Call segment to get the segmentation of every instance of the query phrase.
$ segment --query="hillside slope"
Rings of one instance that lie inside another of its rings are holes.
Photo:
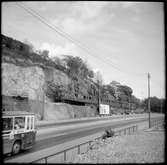
[[[84,94],[86,97],[88,94],[88,88],[91,84],[89,82],[85,82],[81,81],[82,82],[72,80],[63,70],[57,69],[55,65],[50,61],[43,59],[39,55],[30,53],[24,50],[27,46],[22,43],[5,36],[3,36],[2,49],[2,63],[1,67],[2,71],[2,89],[3,101],[4,106],[9,110],[22,110],[31,111],[36,113],[39,119],[43,116],[46,120],[53,119],[64,119],[73,117],[95,116],[97,112],[94,107],[93,113],[89,111],[93,111],[89,106],[85,107],[84,111],[82,106],[67,105],[62,103],[61,106],[56,106],[52,99],[46,96],[47,86],[47,82],[50,81],[57,85],[63,85],[67,91],[71,88],[70,96],[74,96],[77,92],[77,96],[83,98]],[[17,100],[17,96],[27,98],[23,101]]]

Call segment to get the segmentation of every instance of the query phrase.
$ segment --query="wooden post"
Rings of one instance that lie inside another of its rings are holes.
[[[99,115],[100,113],[100,81],[98,79],[98,105]]]
[[[150,117],[150,74],[148,72],[148,108],[149,122],[149,128],[151,128]]]

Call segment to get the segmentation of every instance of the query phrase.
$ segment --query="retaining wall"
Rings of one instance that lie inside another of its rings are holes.
[[[85,106],[69,105],[71,104],[61,103],[51,103],[47,102],[49,103],[45,103],[44,120],[57,120],[68,119],[84,117],[92,117],[97,116],[98,113],[97,112],[96,107]]]

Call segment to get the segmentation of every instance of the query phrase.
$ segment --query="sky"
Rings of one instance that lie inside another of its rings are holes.
[[[163,2],[134,2],[118,1],[116,2],[108,1],[39,1],[23,1],[17,3],[19,4],[32,9],[45,19],[49,25],[54,26],[69,35],[74,42],[64,37],[54,30],[26,11],[15,2],[2,2],[2,20],[1,24],[2,34],[17,40],[24,42],[29,41],[37,50],[49,50],[49,56],[62,58],[64,54],[69,55],[78,56],[85,60],[90,67],[96,72],[99,71],[102,76],[104,84],[107,84],[113,81],[117,81],[132,88],[133,94],[138,98],[142,99],[148,97],[148,82],[147,73],[149,72],[151,76],[150,81],[150,95],[160,98],[165,98],[165,61],[164,26],[164,13]]]

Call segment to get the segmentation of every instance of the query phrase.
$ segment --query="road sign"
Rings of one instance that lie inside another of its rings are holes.
[[[109,114],[110,113],[109,109],[109,105],[101,104],[100,105],[100,114]]]

